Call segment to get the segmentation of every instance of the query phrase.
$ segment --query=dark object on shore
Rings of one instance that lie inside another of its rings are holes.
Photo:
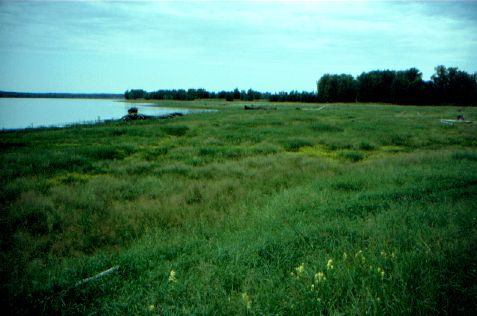
[[[143,120],[156,118],[157,119],[165,119],[172,118],[178,116],[182,116],[185,114],[178,112],[176,112],[169,114],[158,116],[154,116],[146,115],[135,113],[129,113],[129,109],[128,111],[129,114],[128,114],[122,117],[123,122],[124,121]]]
[[[276,107],[262,106],[251,106],[245,105],[244,108],[244,110],[274,110],[278,109]]]
[[[465,119],[463,115],[458,115],[457,118],[457,120],[464,121],[465,121]]]
[[[141,114],[134,113],[132,114],[128,114],[122,117],[123,122],[124,121],[139,120],[143,120],[152,118],[152,116],[149,116]]]
[[[128,113],[129,115],[134,114],[138,114],[138,109],[137,107],[133,107],[129,109],[128,108]]]
[[[184,116],[184,114],[179,112],[175,112],[170,114],[165,115],[157,116],[154,118],[165,119],[172,118],[178,116]]]

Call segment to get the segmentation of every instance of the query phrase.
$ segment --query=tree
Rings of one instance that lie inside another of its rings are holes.
[[[231,102],[234,101],[234,93],[232,92],[228,92],[225,97],[226,101],[227,101]]]
[[[409,69],[404,71],[396,71],[393,82],[391,86],[391,99],[393,103],[404,104],[419,104],[423,102],[423,86],[422,73],[418,69],[414,68]]]
[[[318,97],[320,101],[325,102],[351,102],[355,101],[356,97],[356,82],[353,76],[345,74],[338,75],[324,74],[320,79],[317,84],[318,92]]]
[[[238,88],[235,88],[233,92],[233,99],[241,99],[241,94]]]
[[[434,93],[438,103],[443,104],[448,103],[453,104],[466,105],[477,104],[477,84],[476,75],[471,75],[464,71],[460,71],[457,67],[451,67],[447,68],[442,65],[435,67],[435,73],[431,78],[434,88]]]
[[[394,81],[396,73],[395,71],[387,70],[376,70],[365,73],[364,71],[357,79],[358,91],[357,97],[358,101],[365,102],[383,102],[390,103],[392,102],[391,91],[391,87]]]
[[[127,90],[124,95],[125,99],[142,99],[146,98],[147,94],[148,93],[144,90],[140,89],[130,89],[132,90]]]

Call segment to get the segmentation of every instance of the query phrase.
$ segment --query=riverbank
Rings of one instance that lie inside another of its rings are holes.
[[[312,104],[270,104],[277,110],[245,111],[242,104],[234,103],[230,106],[205,103],[205,107],[225,110],[172,118],[168,120],[150,120],[1,133],[1,207],[4,212],[1,223],[2,304],[12,314],[46,313],[137,314],[304,314],[308,313],[389,314],[472,313],[476,307],[472,288],[477,262],[474,249],[476,243],[475,218],[477,183],[477,132],[475,124],[442,125],[439,120],[464,114],[467,119],[476,121],[477,108],[390,106],[351,104],[321,106]],[[183,106],[199,106],[200,102],[184,102]]]

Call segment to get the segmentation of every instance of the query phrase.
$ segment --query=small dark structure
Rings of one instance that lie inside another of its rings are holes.
[[[461,121],[465,121],[465,119],[463,115],[458,115],[457,118],[457,120]]]
[[[141,120],[157,118],[158,119],[165,119],[172,118],[178,116],[182,116],[185,114],[178,112],[176,112],[169,114],[158,116],[153,116],[140,114],[136,112],[137,113],[130,113],[128,109],[128,114],[122,117],[122,121],[127,121]]]
[[[136,107],[132,107],[128,109],[128,114],[130,115],[134,114],[138,114],[138,108]]]

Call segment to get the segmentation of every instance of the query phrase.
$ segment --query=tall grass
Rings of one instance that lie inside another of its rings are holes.
[[[11,314],[266,314],[289,315],[318,314],[472,314],[477,311],[475,290],[476,252],[477,135],[475,125],[440,126],[440,117],[453,117],[458,109],[442,107],[409,107],[366,105],[332,105],[321,111],[297,111],[295,106],[279,105],[277,111],[243,111],[237,105],[218,112],[145,122],[116,123],[0,133],[0,174],[2,306]],[[117,265],[120,270],[82,285],[76,283]],[[476,108],[466,108],[466,117],[477,116]]]

